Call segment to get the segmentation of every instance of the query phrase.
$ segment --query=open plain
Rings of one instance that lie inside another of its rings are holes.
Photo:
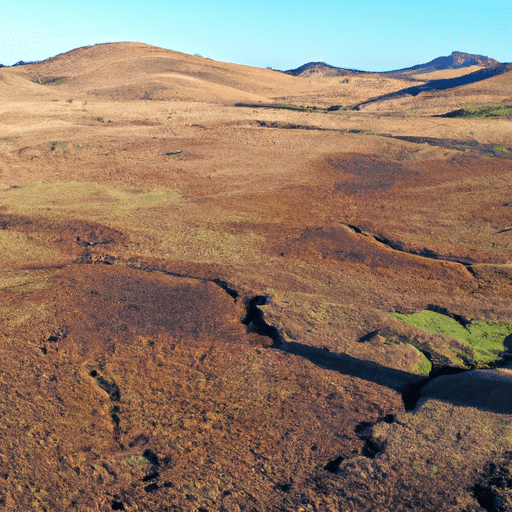
[[[0,510],[13,511],[403,511],[512,511],[512,371],[508,369],[512,340],[512,69],[473,84],[367,102],[411,86],[410,80],[378,73],[349,76],[294,76],[271,70],[223,63],[136,43],[116,43],[83,48],[34,64],[0,70]],[[435,74],[436,79],[462,76],[462,70]]]

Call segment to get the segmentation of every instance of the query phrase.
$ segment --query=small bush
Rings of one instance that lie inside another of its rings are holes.
[[[50,150],[53,151],[61,152],[62,153],[66,151],[66,146],[67,146],[66,142],[60,141],[53,141],[51,142],[50,143]]]

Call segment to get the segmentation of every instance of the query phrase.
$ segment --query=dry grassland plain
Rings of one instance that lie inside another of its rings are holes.
[[[0,69],[0,503],[2,510],[292,511],[511,510],[512,428],[508,357],[512,344],[512,118],[512,72],[453,89],[371,103],[359,110],[327,110],[333,105],[346,107],[411,86],[409,81],[373,74],[344,77],[295,77],[276,71],[226,64],[133,42],[81,48],[34,65]],[[461,109],[473,109],[470,117],[435,117]],[[424,80],[455,77],[459,72],[433,74]],[[488,103],[497,116],[478,115]]]

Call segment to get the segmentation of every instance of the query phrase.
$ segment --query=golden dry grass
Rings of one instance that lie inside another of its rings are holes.
[[[474,363],[456,341],[403,325],[388,312],[410,313],[434,304],[472,319],[510,321],[511,203],[511,156],[394,139],[388,135],[471,141],[512,149],[511,120],[431,118],[467,104],[502,101],[512,96],[510,73],[447,93],[432,93],[371,105],[360,111],[310,112],[234,106],[240,102],[327,106],[353,103],[403,88],[406,82],[382,77],[351,77],[345,84],[334,78],[296,78],[278,72],[216,62],[142,44],[128,43],[82,48],[36,65],[0,69],[0,269],[3,390],[2,412],[5,444],[0,459],[10,477],[1,481],[0,497],[9,507],[93,510],[116,506],[144,510],[160,510],[164,503],[182,510],[260,509],[339,510],[362,498],[355,479],[344,496],[338,491],[353,479],[323,469],[330,460],[362,456],[368,439],[355,434],[357,425],[405,411],[399,394],[429,371],[423,352],[429,352],[435,364],[467,367]],[[272,296],[264,317],[280,329],[286,345],[277,351],[267,337],[246,330],[244,302],[256,295]],[[439,482],[427,488],[439,499],[448,491],[474,504],[476,498]],[[395,473],[399,485],[412,490],[424,484],[422,478]],[[464,475],[466,487],[483,462],[477,458]],[[214,283],[219,279],[239,293],[237,302]],[[357,458],[359,475],[373,472]],[[447,441],[447,461],[457,450]],[[113,401],[114,382],[122,397]],[[458,408],[453,414],[461,421],[466,417]],[[421,458],[431,448],[421,445]]]

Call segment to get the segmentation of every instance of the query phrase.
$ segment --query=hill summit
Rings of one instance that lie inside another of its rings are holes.
[[[407,68],[394,71],[396,72],[418,70],[425,72],[450,69],[458,69],[475,65],[485,67],[493,67],[500,64],[499,62],[486,56],[478,55],[455,51],[449,56],[444,56],[438,57],[426,63],[417,65]]]

